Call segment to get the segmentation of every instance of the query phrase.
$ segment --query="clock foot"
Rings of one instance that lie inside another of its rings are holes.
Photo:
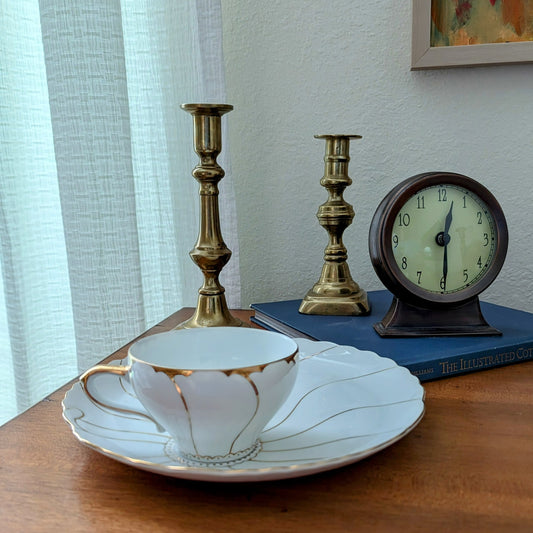
[[[498,330],[490,326],[483,317],[477,297],[459,305],[435,309],[417,306],[401,301],[394,297],[391,306],[383,319],[374,325],[375,330],[381,337],[412,337],[435,336],[494,336],[503,334]]]

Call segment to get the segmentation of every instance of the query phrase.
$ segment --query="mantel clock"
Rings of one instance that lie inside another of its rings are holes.
[[[444,172],[430,172],[411,177],[394,187],[385,197],[376,210],[369,232],[369,250],[373,266],[379,278],[395,297],[385,317],[373,327],[382,336],[485,335],[502,334],[486,322],[481,312],[478,295],[492,283],[503,266],[508,244],[508,233],[506,221],[500,205],[491,192],[478,182],[464,175]]]

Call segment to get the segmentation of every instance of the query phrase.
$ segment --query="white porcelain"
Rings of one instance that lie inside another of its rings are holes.
[[[424,391],[417,378],[391,360],[372,353],[330,343],[296,339],[299,346],[299,368],[295,384],[288,398],[260,435],[260,448],[256,456],[235,465],[192,466],[183,463],[178,446],[172,437],[144,416],[135,413],[144,411],[130,385],[121,377],[119,381],[108,375],[101,378],[101,393],[106,399],[131,411],[121,413],[98,405],[87,396],[79,382],[66,394],[63,404],[63,414],[78,440],[101,454],[137,468],[173,477],[220,482],[257,481],[297,477],[335,468],[358,461],[391,445],[409,433],[424,416]],[[124,361],[115,361],[116,366]]]
[[[281,334],[250,328],[218,327],[175,330],[146,337],[134,343],[129,349],[126,365],[121,367],[101,365],[91,368],[79,380],[89,396],[99,404],[114,409],[122,415],[135,410],[140,417],[155,422],[161,431],[166,431],[176,441],[180,459],[187,464],[232,464],[255,456],[261,448],[257,438],[267,423],[287,398],[293,386],[297,375],[298,347],[295,341]],[[120,387],[119,379],[130,384],[134,394],[145,409],[127,407],[109,397],[102,381],[104,376],[109,379],[110,375]]]

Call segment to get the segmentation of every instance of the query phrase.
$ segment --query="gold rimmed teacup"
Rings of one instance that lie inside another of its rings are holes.
[[[130,382],[136,395],[148,414],[136,413],[141,416],[147,416],[174,438],[181,459],[188,464],[229,464],[249,459],[259,451],[258,435],[289,395],[297,375],[298,347],[295,341],[278,333],[246,328],[219,327],[176,330],[145,337],[132,345],[128,352],[127,363],[123,366],[97,365],[82,375],[80,381],[88,396],[100,405],[121,411],[125,410],[99,394],[98,380],[102,375],[111,374]]]

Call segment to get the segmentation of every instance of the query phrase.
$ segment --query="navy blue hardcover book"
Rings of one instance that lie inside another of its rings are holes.
[[[370,316],[341,316],[309,315],[299,313],[300,300],[294,300],[252,304],[255,314],[251,320],[261,326],[294,337],[304,337],[322,341],[330,341],[340,345],[347,345],[374,352],[381,356],[390,358],[400,365],[406,367],[422,381],[430,380],[503,365],[533,360],[533,314],[494,304],[481,302],[481,309],[488,323],[502,332],[501,336],[390,338],[381,338],[373,328],[373,324],[381,320],[387,312],[392,301],[392,295],[387,291],[370,291],[368,295],[371,307]]]

